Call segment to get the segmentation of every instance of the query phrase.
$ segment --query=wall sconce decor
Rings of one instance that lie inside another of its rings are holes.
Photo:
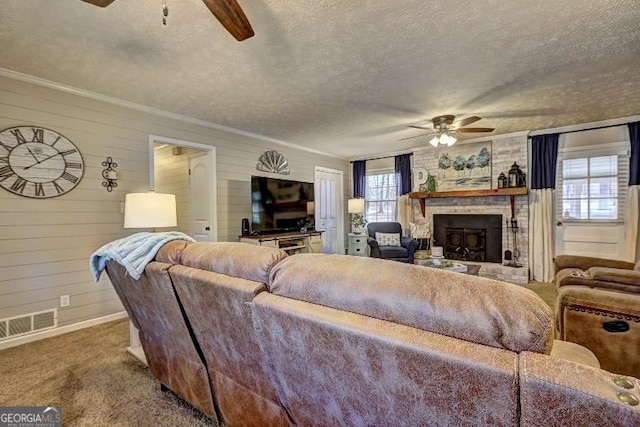
[[[115,169],[118,165],[113,161],[111,157],[107,157],[106,161],[103,161],[102,164],[105,168],[102,172],[102,177],[106,180],[102,182],[103,187],[106,187],[108,192],[111,192],[113,188],[117,187],[117,182],[118,177],[117,173]]]
[[[260,157],[256,169],[260,171],[273,173],[286,175],[290,175],[290,170],[288,164],[288,160],[281,154],[274,150],[263,152],[263,154]]]

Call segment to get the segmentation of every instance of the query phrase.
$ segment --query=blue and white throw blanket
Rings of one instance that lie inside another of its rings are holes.
[[[108,260],[114,260],[123,266],[131,277],[135,279],[139,279],[147,264],[154,258],[156,254],[163,245],[170,241],[177,240],[185,240],[191,242],[196,242],[192,237],[180,232],[165,232],[159,233],[141,232],[106,244],[97,250],[91,255],[89,263],[91,272],[95,282],[98,282],[101,274],[105,267]]]

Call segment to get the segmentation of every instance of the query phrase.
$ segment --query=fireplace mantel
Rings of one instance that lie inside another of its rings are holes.
[[[420,192],[413,192],[409,193],[409,198],[418,199],[423,216],[425,216],[425,200],[428,198],[441,198],[464,197],[478,197],[501,196],[510,196],[511,209],[513,214],[514,204],[514,197],[518,195],[527,195],[529,190],[525,187],[512,187],[514,188],[493,189],[477,190],[455,191],[431,192],[432,193]]]

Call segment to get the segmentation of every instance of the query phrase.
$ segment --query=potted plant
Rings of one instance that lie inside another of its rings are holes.
[[[357,214],[352,214],[351,221],[353,233],[358,234],[362,233],[367,222],[363,215],[361,214],[355,213]]]
[[[437,185],[436,176],[434,175],[428,174],[427,180],[425,182],[421,187],[420,190],[426,193],[432,193],[437,191]]]

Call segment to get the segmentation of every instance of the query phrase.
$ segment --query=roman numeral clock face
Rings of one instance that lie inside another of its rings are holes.
[[[18,126],[0,131],[0,186],[6,190],[21,196],[33,198],[48,198],[60,196],[72,190],[81,180],[84,170],[84,165],[82,157],[76,146],[62,135],[54,131],[40,127]]]

